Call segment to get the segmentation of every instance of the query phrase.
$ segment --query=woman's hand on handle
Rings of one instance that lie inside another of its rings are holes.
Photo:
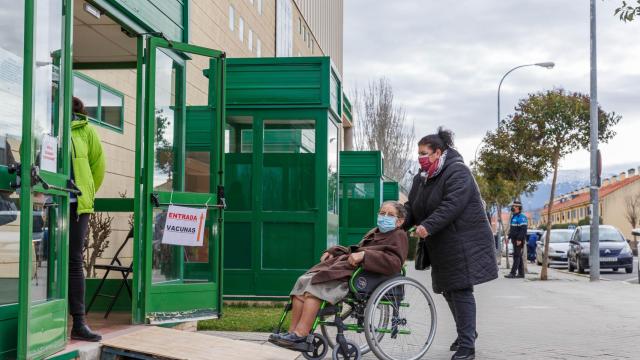
[[[415,231],[417,235],[421,238],[425,238],[429,235],[428,232],[424,226],[421,225],[417,227]]]

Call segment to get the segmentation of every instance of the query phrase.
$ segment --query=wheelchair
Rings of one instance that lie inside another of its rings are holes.
[[[389,276],[368,272],[359,267],[349,279],[349,294],[335,305],[323,301],[306,341],[305,348],[300,350],[304,358],[311,360],[323,359],[331,349],[333,360],[357,360],[370,351],[380,360],[412,360],[422,358],[432,345],[437,325],[435,304],[428,290],[416,280],[406,276],[405,268],[400,275]],[[274,333],[280,334],[288,312],[293,308],[290,300],[285,307]],[[319,326],[320,333],[316,332]]]

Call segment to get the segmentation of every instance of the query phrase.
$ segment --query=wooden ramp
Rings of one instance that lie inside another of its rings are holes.
[[[248,342],[233,340],[209,335],[151,326],[133,332],[102,341],[102,359],[119,359],[114,355],[126,353],[128,357],[143,359],[192,360],[208,360],[212,359],[221,360],[261,359],[268,360],[294,360],[300,355],[299,353],[267,345],[262,345]]]

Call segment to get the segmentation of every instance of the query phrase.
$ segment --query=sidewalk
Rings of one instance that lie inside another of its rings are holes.
[[[587,277],[574,275],[550,269],[548,281],[538,281],[540,267],[530,264],[527,279],[505,279],[506,269],[501,269],[500,279],[476,287],[479,338],[477,342],[477,359],[536,359],[640,359],[640,285],[614,281],[602,281],[591,284]],[[450,359],[449,345],[456,337],[455,326],[443,297],[435,295],[438,312],[438,328],[434,344],[424,359]],[[219,336],[264,343],[269,334],[209,332]],[[426,272],[409,271],[409,275],[424,282],[430,289],[430,275]],[[365,359],[375,359],[371,353]]]

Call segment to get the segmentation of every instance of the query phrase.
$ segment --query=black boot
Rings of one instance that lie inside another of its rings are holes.
[[[94,332],[88,327],[84,321],[76,321],[74,318],[74,324],[71,331],[71,339],[76,340],[93,342],[97,342],[102,340],[102,336]]]
[[[459,341],[457,338],[450,346],[450,351],[457,351],[459,346]],[[475,335],[475,339],[477,339],[478,338],[478,334],[476,330]]]
[[[452,357],[451,360],[474,360],[475,358],[475,349],[466,348],[464,347],[460,347],[455,353]]]

